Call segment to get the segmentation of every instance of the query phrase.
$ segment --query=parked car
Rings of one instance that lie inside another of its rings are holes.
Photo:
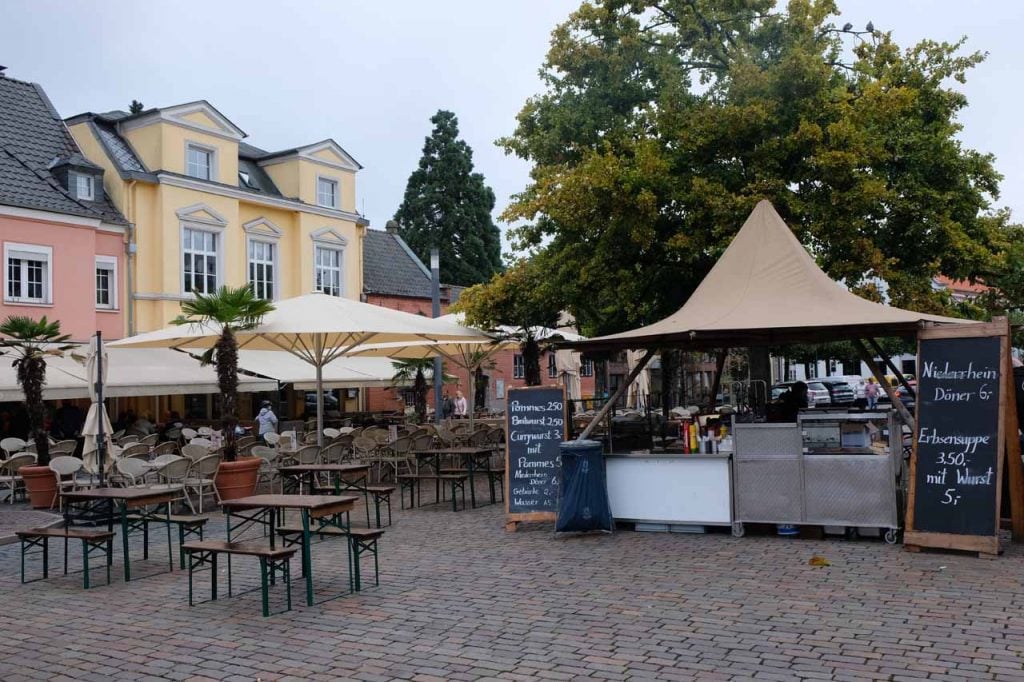
[[[897,388],[896,392],[899,399],[907,408],[912,414],[915,412],[916,402],[916,395],[910,393],[905,386],[901,385]],[[907,381],[913,386],[916,382]]]
[[[854,391],[844,379],[834,378],[823,378],[816,381],[824,385],[830,395],[830,404],[835,406],[852,405],[856,402],[856,397]]]
[[[828,389],[822,384],[816,381],[806,382],[808,389],[808,406],[828,405],[831,399]],[[789,389],[796,382],[783,382],[772,386],[771,393],[771,401],[778,400],[782,393]]]
[[[845,381],[851,388],[854,392],[855,400],[860,401],[866,399],[865,390],[866,383],[863,377],[856,375],[836,375],[828,378],[830,379],[839,379]]]

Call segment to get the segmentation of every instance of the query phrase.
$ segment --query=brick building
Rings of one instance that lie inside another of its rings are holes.
[[[427,316],[431,315],[431,272],[397,233],[397,227],[390,222],[386,231],[367,229],[363,245],[363,263],[364,299],[369,303]],[[523,358],[518,352],[510,350],[497,353],[484,370],[487,381],[486,407],[495,410],[503,410],[506,388],[525,386]],[[407,401],[407,391],[386,388],[367,388],[366,409],[374,411],[400,409]],[[465,370],[446,362],[445,374],[453,380],[444,387],[452,395],[459,389],[468,395],[468,376]],[[582,397],[586,398],[595,396],[594,362],[583,361],[581,368]],[[545,353],[541,360],[542,377],[545,383],[559,383],[553,353]],[[447,313],[451,304],[455,303],[462,288],[441,284],[441,312]],[[433,390],[428,397],[429,404],[433,405]]]

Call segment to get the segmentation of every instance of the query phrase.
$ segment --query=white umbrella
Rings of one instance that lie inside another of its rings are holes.
[[[649,370],[645,368],[638,375],[634,382],[630,384],[627,390],[627,405],[636,409],[643,409],[646,405],[650,392],[651,383]],[[633,370],[641,360],[645,352],[642,350],[631,350],[627,351],[627,364],[630,374]]]
[[[82,430],[84,438],[83,451],[84,468],[91,473],[99,473],[101,485],[105,474],[110,469],[113,462],[111,434],[113,430],[103,402],[102,393],[108,370],[108,360],[106,352],[102,348],[102,337],[98,334],[90,340],[85,361],[89,395],[91,402]]]
[[[274,310],[254,329],[236,332],[236,337],[240,348],[248,350],[285,350],[316,368],[317,422],[318,443],[322,443],[323,419],[323,367],[339,357],[351,354],[363,344],[450,340],[455,341],[490,340],[486,334],[445,320],[429,318],[320,293],[315,293],[275,302]],[[191,324],[171,327],[113,342],[110,346],[167,347],[187,349],[209,348],[215,345],[221,330],[215,325]]]
[[[582,390],[580,376],[581,364],[581,354],[567,349],[562,349],[555,352],[556,369],[565,387],[569,400],[576,401],[580,400],[582,396]]]

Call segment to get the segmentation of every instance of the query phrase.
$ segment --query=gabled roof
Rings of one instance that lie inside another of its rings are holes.
[[[385,295],[425,299],[432,299],[432,283],[430,271],[398,234],[386,231],[367,229],[363,241],[363,269],[364,291],[369,294]]]
[[[364,167],[333,139],[328,138],[322,141],[299,147],[273,152],[266,153],[258,159],[262,163],[280,160],[295,156],[312,161],[353,171],[360,170]],[[336,162],[316,154],[324,151],[329,151],[339,158]]]
[[[768,201],[760,201],[721,257],[683,307],[671,316],[648,326],[571,345],[583,349],[637,348],[670,345],[698,348],[768,345],[913,334],[922,323],[958,324],[972,321],[921,313],[888,306],[861,298],[829,278],[819,267]]]
[[[104,194],[101,201],[78,200],[60,184],[50,171],[65,162],[95,171],[95,166],[84,158],[64,124],[40,86],[7,77],[0,77],[0,204],[47,211],[96,219],[111,223],[126,224],[125,220]]]

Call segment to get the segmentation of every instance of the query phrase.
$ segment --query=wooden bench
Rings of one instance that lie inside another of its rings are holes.
[[[49,538],[60,538],[64,539],[64,574],[68,575],[68,540],[78,540],[82,541],[83,577],[84,590],[90,588],[89,558],[94,553],[101,553],[106,559],[107,584],[110,584],[110,566],[112,562],[112,541],[115,533],[109,531],[74,528],[57,527],[53,528],[39,528],[15,532],[21,543],[21,583],[34,582],[25,580],[25,559],[30,549],[37,547],[41,549],[43,564],[43,579],[48,578],[49,566]]]
[[[192,539],[204,540],[204,527],[209,520],[207,517],[190,515],[171,515],[169,519],[170,523],[177,526],[179,543],[179,566],[182,571],[185,567],[185,554],[182,548],[186,541]],[[166,517],[143,517],[136,515],[128,515],[129,530],[136,530],[141,526],[143,533],[143,559],[149,559],[149,523],[166,523]]]
[[[320,528],[311,528],[310,532],[321,536],[342,537],[347,537],[349,544],[349,554],[350,588],[355,592],[361,591],[361,575],[360,560],[363,555],[369,553],[374,556],[375,580],[375,585],[379,586],[379,570],[378,541],[385,533],[384,529],[358,528],[345,528],[334,526],[327,526]],[[293,544],[301,544],[303,535],[303,527],[296,525],[286,525],[278,528],[276,532]]]
[[[400,499],[401,508],[404,509],[405,490],[408,489],[410,494],[410,507],[414,508],[416,504],[415,498],[419,497],[422,505],[420,484],[422,480],[440,481],[442,490],[442,500],[437,500],[437,503],[443,501],[443,489],[445,483],[450,486],[452,498],[452,510],[457,512],[456,492],[461,491],[462,501],[464,510],[466,505],[465,496],[465,486],[468,479],[468,474],[460,473],[443,473],[439,474],[403,474],[398,476],[397,480],[401,488]]]
[[[376,524],[377,528],[381,528],[381,502],[386,503],[387,510],[388,526],[392,525],[391,496],[396,489],[396,486],[384,485],[368,485],[367,490],[373,497],[376,515]]]
[[[181,546],[181,550],[189,557],[188,567],[189,573],[189,605],[193,606],[193,576],[195,569],[205,565],[210,566],[211,576],[211,601],[217,600],[217,558],[220,554],[258,557],[260,562],[261,576],[262,612],[264,617],[269,616],[269,585],[275,582],[277,574],[280,573],[286,585],[288,611],[292,609],[290,560],[297,550],[293,547],[271,547],[265,544],[250,542],[230,542],[215,540],[200,540],[186,543]]]

